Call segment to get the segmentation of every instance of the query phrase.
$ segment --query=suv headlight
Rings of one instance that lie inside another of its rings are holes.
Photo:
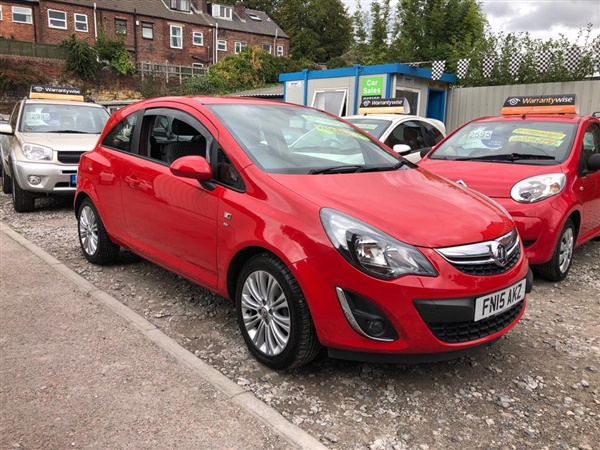
[[[424,255],[415,247],[402,242],[383,232],[361,221],[343,213],[324,207],[320,212],[320,217],[325,230],[334,247],[341,253],[343,257],[360,270],[374,277],[384,279],[394,279],[408,274],[430,276],[438,276],[437,272]]]
[[[24,144],[22,148],[23,153],[25,157],[29,160],[40,161],[52,161],[53,150],[47,147],[34,144]]]
[[[551,173],[549,174],[539,175],[522,180],[515,184],[511,190],[511,196],[513,200],[522,203],[531,203],[539,201],[558,194],[563,191],[566,184],[566,176],[562,173]]]

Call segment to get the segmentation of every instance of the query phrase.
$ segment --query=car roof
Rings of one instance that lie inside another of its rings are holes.
[[[428,118],[420,117],[422,116],[399,114],[365,114],[361,115],[344,116],[343,119],[372,119],[389,121],[396,122],[394,121],[413,120],[429,120]]]

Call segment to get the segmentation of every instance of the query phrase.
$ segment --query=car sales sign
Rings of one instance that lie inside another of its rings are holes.
[[[362,77],[361,82],[361,97],[383,97],[383,76],[373,76],[371,77]]]

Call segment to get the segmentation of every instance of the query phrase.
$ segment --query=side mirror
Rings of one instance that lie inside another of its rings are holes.
[[[587,164],[587,168],[586,168],[588,172],[595,172],[600,170],[600,154],[595,154],[589,157]]]
[[[14,134],[14,132],[11,125],[7,124],[0,124],[0,134],[6,134],[10,135]]]
[[[172,174],[178,177],[194,179],[202,182],[211,180],[213,175],[211,166],[205,158],[201,156],[191,155],[176,159],[170,166],[170,170]]]
[[[592,115],[595,117],[600,118],[600,111],[598,112],[594,112]]]
[[[393,146],[393,151],[402,156],[409,154],[412,151],[411,147],[405,144],[397,144]]]

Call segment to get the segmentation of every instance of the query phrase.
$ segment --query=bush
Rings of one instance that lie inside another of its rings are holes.
[[[129,58],[124,38],[124,36],[117,36],[113,39],[109,39],[107,38],[103,27],[100,27],[98,35],[96,39],[95,48],[97,54],[100,59],[107,61],[112,69],[118,74],[124,76],[133,74],[136,70],[134,65]]]
[[[73,34],[70,39],[62,41],[59,46],[67,49],[66,70],[75,74],[84,79],[91,79],[96,76],[97,64],[97,55],[95,49],[85,41],[76,39],[76,38]]]

